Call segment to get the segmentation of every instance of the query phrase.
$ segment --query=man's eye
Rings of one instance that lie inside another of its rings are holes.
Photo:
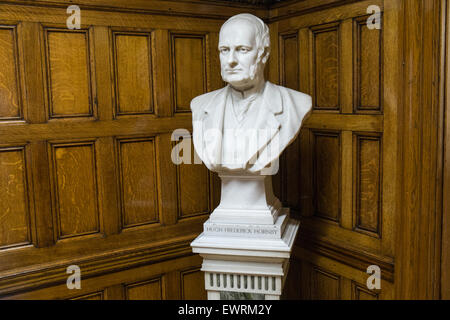
[[[249,52],[250,50],[247,48],[240,48],[240,50],[238,51],[245,53]]]
[[[226,53],[230,50],[227,48],[223,48],[219,50],[221,51],[219,52],[224,53]]]

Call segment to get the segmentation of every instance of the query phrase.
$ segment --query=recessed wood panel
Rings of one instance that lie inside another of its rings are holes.
[[[299,75],[298,73],[299,67],[298,36],[296,32],[291,34],[283,35],[280,36],[280,57],[282,85],[295,90],[299,90]]]
[[[71,299],[72,300],[104,300],[104,296],[103,291],[99,292],[89,294],[76,297]]]
[[[381,30],[367,28],[367,17],[362,18],[356,19],[355,24],[355,65],[356,79],[355,83],[356,87],[355,94],[356,102],[355,106],[357,112],[366,110],[377,111],[381,111],[381,90],[382,84],[381,51],[382,47],[381,42]]]
[[[182,291],[181,289],[182,296],[182,300],[204,300],[208,297],[206,295],[206,291],[204,288],[204,273],[198,268],[180,272],[181,278],[181,283]]]
[[[172,52],[172,65],[175,108],[175,112],[190,112],[190,103],[193,98],[206,92],[206,39],[205,35],[177,34],[171,34]]]
[[[22,118],[22,108],[21,104],[20,91],[18,65],[18,56],[17,43],[16,28],[13,26],[0,26],[0,64],[2,65],[2,69],[0,73],[0,120],[18,119]]]
[[[116,100],[116,112],[118,115],[125,114],[134,114],[153,113],[152,65],[151,60],[151,33],[138,33],[113,31],[115,84]]]
[[[148,138],[140,138],[122,139],[118,140],[120,179],[121,189],[120,187],[121,203],[122,227],[126,228],[141,225],[159,222],[157,195],[156,153],[154,137]]]
[[[330,273],[321,269],[314,267],[312,273],[312,284],[311,293],[312,299],[317,300],[336,300],[340,299],[340,278],[338,275]]]
[[[355,197],[356,203],[354,225],[355,228],[361,231],[367,231],[375,235],[380,235],[381,213],[381,139],[379,136],[354,135],[354,142],[355,146],[354,149],[356,153],[354,157],[354,168],[356,169],[355,178],[356,183],[355,188]]]
[[[178,216],[182,218],[209,213],[210,209],[210,177],[208,169],[202,164],[181,164],[177,166],[178,192]]]
[[[91,85],[92,87],[90,60],[89,31],[85,30],[70,31],[61,29],[45,29],[48,86],[49,106],[49,118],[93,116]]]
[[[364,286],[359,284],[352,281],[352,300],[378,300],[379,298],[379,293],[376,292],[368,289],[367,286],[365,288]]]
[[[0,248],[4,248],[9,247],[23,245],[31,242],[30,224],[30,220],[28,208],[27,191],[27,181],[25,155],[25,151],[24,147],[18,147],[14,148],[0,148],[0,244]]]
[[[55,201],[56,221],[58,233],[57,234],[58,239],[84,235],[100,232],[100,219],[99,215],[95,152],[95,142],[91,141],[87,142],[82,142],[62,144],[51,144],[51,154],[53,161],[53,187],[55,195]]]
[[[126,300],[162,300],[162,282],[161,278],[156,278],[158,279],[154,279],[147,281],[145,281],[127,285],[125,287]]]
[[[338,222],[340,217],[340,135],[332,132],[317,132],[313,132],[314,137],[313,156],[313,171],[315,216]]]
[[[300,191],[300,165],[301,167],[300,158],[300,134],[285,150],[283,156],[283,169],[282,167],[284,183],[283,187],[283,202],[288,206],[293,209],[300,209],[300,202],[301,198]]]
[[[335,110],[339,110],[339,28],[339,24],[329,24],[322,26],[311,28],[313,35],[314,85],[315,94],[314,95],[314,109]]]

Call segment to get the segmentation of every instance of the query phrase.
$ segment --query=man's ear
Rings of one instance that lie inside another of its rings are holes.
[[[270,48],[268,47],[266,47],[260,56],[260,60],[262,64],[266,64],[267,61],[269,57],[270,53]]]

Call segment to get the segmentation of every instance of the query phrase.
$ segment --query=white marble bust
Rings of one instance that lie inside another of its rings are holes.
[[[198,96],[192,100],[191,107],[193,118],[193,136],[195,150],[208,169],[218,172],[227,172],[241,174],[275,174],[278,168],[273,166],[282,152],[297,136],[305,116],[311,111],[311,97],[303,93],[270,83],[264,79],[264,68],[270,53],[270,45],[269,28],[262,20],[251,14],[238,14],[227,20],[223,25],[220,31],[218,48],[220,53],[221,71],[222,79],[229,84],[221,89]]]

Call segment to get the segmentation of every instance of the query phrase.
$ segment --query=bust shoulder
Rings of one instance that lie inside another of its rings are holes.
[[[282,98],[285,102],[289,102],[293,105],[298,106],[309,108],[312,106],[312,99],[310,95],[301,92],[285,87],[277,85],[274,85],[280,92]]]
[[[191,102],[190,106],[192,113],[194,117],[200,114],[204,109],[214,98],[216,96],[219,94],[224,92],[227,88],[228,87],[223,87],[223,88],[206,93],[198,96],[194,98]]]

